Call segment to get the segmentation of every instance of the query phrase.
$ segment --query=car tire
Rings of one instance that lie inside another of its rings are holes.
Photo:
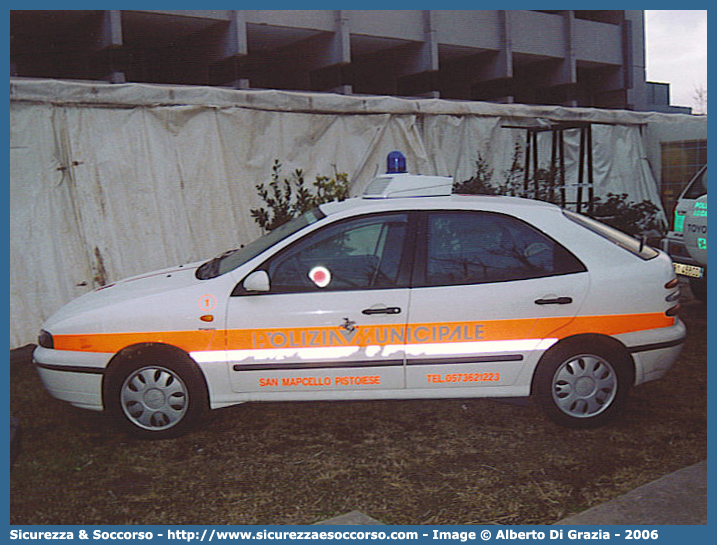
[[[107,410],[123,429],[131,434],[144,439],[163,439],[181,436],[194,427],[208,409],[208,394],[204,376],[193,360],[184,352],[177,350],[165,351],[149,347],[132,350],[127,358],[122,358],[110,367],[104,390],[104,403]]]
[[[566,340],[547,351],[540,360],[533,381],[533,394],[539,406],[547,417],[559,425],[575,428],[593,428],[606,424],[622,411],[633,380],[633,366],[630,356],[622,346],[609,340],[591,337]]]

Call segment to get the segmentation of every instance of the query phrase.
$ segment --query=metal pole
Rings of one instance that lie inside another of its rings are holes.
[[[589,195],[588,212],[591,218],[593,216],[594,208],[594,184],[593,161],[592,131],[592,125],[588,124],[586,128],[587,132],[587,138],[588,170]]]
[[[564,208],[566,207],[566,189],[565,166],[564,143],[564,131],[561,129],[559,132],[559,154],[560,168],[561,190],[561,207]]]
[[[534,150],[533,157],[533,164],[534,162],[533,171],[534,193],[533,198],[537,196],[539,180],[537,175],[538,171],[539,162],[538,151],[538,131],[534,131],[533,136],[533,146]]]
[[[531,151],[531,130],[528,128],[526,132],[526,155],[524,177],[524,186],[523,190],[525,195],[527,192],[528,186],[530,165]]]
[[[586,133],[584,127],[580,129],[580,146],[578,182],[577,193],[577,212],[581,214],[582,202],[582,187],[584,179],[585,155]]]

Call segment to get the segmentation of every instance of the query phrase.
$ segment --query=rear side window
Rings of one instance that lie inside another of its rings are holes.
[[[609,240],[620,247],[645,260],[649,260],[659,255],[658,251],[627,234],[592,218],[575,213],[568,210],[563,210],[563,213],[567,218],[593,232]]]
[[[426,226],[426,246],[424,286],[473,284],[519,280],[580,272],[586,270],[581,262],[563,247],[533,227],[516,218],[500,214],[485,212],[442,211],[429,213]]]

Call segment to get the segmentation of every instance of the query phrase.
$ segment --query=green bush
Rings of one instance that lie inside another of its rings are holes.
[[[502,181],[494,182],[493,170],[479,152],[475,174],[465,181],[454,183],[453,189],[454,193],[515,196],[545,201],[560,205],[560,187],[563,183],[559,170],[553,165],[546,169],[542,167],[530,175],[526,183],[522,161],[522,151],[520,145],[516,144],[511,166],[504,174]],[[590,215],[600,221],[638,238],[652,234],[663,235],[666,227],[658,218],[659,208],[648,199],[638,203],[628,200],[628,194],[609,194],[604,200],[599,197],[593,197],[590,203],[584,203],[583,210],[592,210]]]
[[[657,218],[659,208],[651,202],[647,200],[637,203],[628,200],[628,194],[617,195],[609,193],[605,201],[598,197],[593,198],[593,217],[626,233],[636,237],[640,237],[656,231],[662,235],[665,227]]]
[[[272,167],[271,181],[267,187],[263,183],[255,186],[260,197],[265,202],[264,206],[250,210],[250,214],[261,228],[266,231],[270,231],[292,219],[326,202],[345,200],[349,195],[348,174],[335,171],[333,176],[316,176],[313,186],[313,191],[306,186],[303,169],[296,169],[289,178],[281,178],[281,162],[276,158]]]

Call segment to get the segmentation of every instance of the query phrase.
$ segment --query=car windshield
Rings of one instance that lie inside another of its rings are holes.
[[[263,252],[275,244],[326,216],[320,210],[316,208],[282,225],[243,247],[225,252],[201,265],[196,272],[196,277],[201,280],[205,280],[217,277],[235,269]]]

